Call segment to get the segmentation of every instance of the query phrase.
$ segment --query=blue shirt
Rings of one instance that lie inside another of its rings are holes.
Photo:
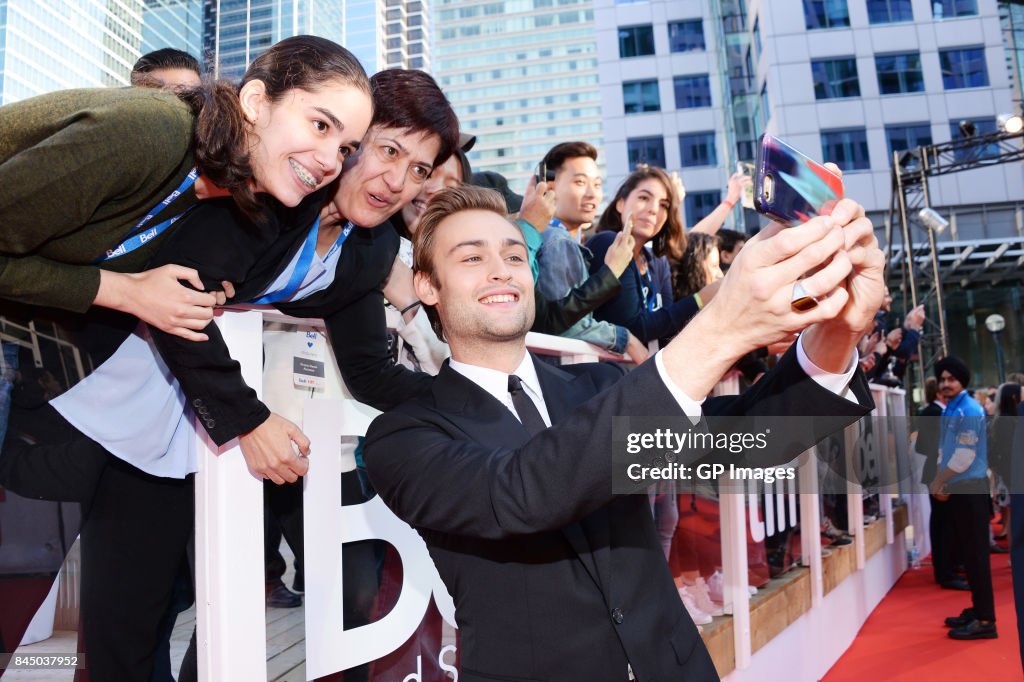
[[[988,468],[986,422],[986,412],[965,390],[948,403],[942,414],[941,422],[940,453],[940,470],[946,468],[953,457],[958,451],[968,450],[974,453],[974,459],[967,470],[951,478],[948,483],[954,484],[962,481],[982,479],[986,477]]]

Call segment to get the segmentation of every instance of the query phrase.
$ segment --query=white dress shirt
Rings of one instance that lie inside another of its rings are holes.
[[[852,353],[846,371],[839,374],[828,372],[815,365],[806,354],[801,336],[797,342],[796,354],[799,365],[810,378],[824,388],[856,403],[856,398],[848,388],[856,370],[856,353]],[[508,374],[500,371],[460,362],[453,358],[450,362],[451,368],[483,389],[504,405],[519,419],[508,391]],[[551,426],[551,422],[533,361],[529,353],[524,353],[523,358],[515,372],[538,409],[547,426]],[[672,380],[664,366],[660,351],[655,356],[656,368],[663,383],[686,415],[695,420],[700,418],[705,396],[698,400],[690,397]]]

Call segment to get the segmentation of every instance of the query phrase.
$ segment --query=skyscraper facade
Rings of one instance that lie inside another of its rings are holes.
[[[593,0],[442,0],[435,5],[434,72],[457,112],[462,128],[479,136],[470,157],[476,169],[501,172],[520,192],[539,160],[554,143],[570,140],[585,140],[602,149],[604,145],[599,84],[597,43],[595,39]],[[603,153],[598,162],[605,165]]]
[[[971,120],[979,133],[994,132],[998,114],[1020,111],[1013,89],[1019,53],[1003,36],[1021,34],[1019,7],[999,8],[994,0],[749,0],[714,0],[706,2],[595,0],[601,60],[601,90],[610,181],[614,182],[638,161],[663,164],[670,170],[679,170],[687,187],[687,220],[690,225],[713,208],[736,161],[753,161],[755,139],[764,131],[774,132],[814,158],[834,161],[844,168],[847,192],[862,201],[881,227],[892,196],[890,170],[894,151],[960,138],[960,121]],[[1024,179],[1020,164],[1007,164],[933,180],[932,202],[951,209],[957,228],[943,238],[996,237],[1020,234],[1019,206]]]
[[[198,23],[200,0],[4,0],[0,5],[0,105],[58,89],[76,87],[106,87],[127,85],[132,65],[141,54],[157,46],[172,46],[198,54],[200,50]]]
[[[758,99],[754,96],[746,54],[749,38],[741,2],[652,0],[648,2],[624,2],[620,0],[595,0],[596,31],[600,58],[600,82],[609,188],[615,188],[641,162],[679,172],[687,191],[684,206],[687,223],[695,224],[720,203],[728,176],[736,161],[754,161]],[[730,220],[742,220],[742,208],[736,208]]]

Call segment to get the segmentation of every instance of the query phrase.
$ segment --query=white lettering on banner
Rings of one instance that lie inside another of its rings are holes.
[[[791,492],[785,493],[786,480],[780,479],[771,484],[766,483],[763,495],[765,517],[763,521],[759,518],[762,507],[758,480],[750,479],[746,482],[749,489],[747,495],[747,503],[750,531],[753,542],[762,542],[768,537],[787,528],[786,507],[789,507],[789,527],[796,527],[797,523],[796,509],[798,500],[794,492],[796,480],[788,480]]]
[[[454,666],[446,664],[444,660],[444,655],[449,652],[455,652],[456,648],[451,644],[442,648],[438,655],[438,665],[443,672],[452,673],[452,682],[458,682],[458,670]],[[422,655],[417,655],[417,671],[408,675],[403,678],[402,682],[424,682],[422,674]]]
[[[416,531],[395,516],[377,496],[362,505],[341,506],[341,461],[338,455],[338,445],[342,436],[362,435],[377,412],[354,400],[305,400],[302,428],[311,441],[310,470],[304,480],[306,664],[307,675],[312,679],[328,675],[381,658],[402,646],[419,626],[433,596],[437,608],[446,621],[455,627],[454,604],[436,571],[425,544]],[[403,568],[403,582],[398,601],[390,612],[378,621],[349,630],[343,630],[342,579],[342,559],[345,543],[371,539],[382,540],[391,544],[400,556]],[[449,648],[445,647],[439,654],[439,661]],[[441,662],[442,669],[454,668]]]

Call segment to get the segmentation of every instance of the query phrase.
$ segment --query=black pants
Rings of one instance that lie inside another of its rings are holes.
[[[942,502],[931,496],[931,511],[929,527],[933,569],[936,582],[940,584],[949,582],[957,578],[956,566],[962,563],[963,552],[955,539],[953,504],[952,499]]]
[[[954,492],[949,499],[951,516],[953,520],[956,545],[961,549],[969,583],[971,587],[972,606],[978,620],[995,621],[994,601],[990,561],[989,524],[991,516],[991,498],[987,493],[959,494]]]
[[[296,581],[301,586],[304,582],[303,558],[303,483],[300,477],[296,482],[277,485],[270,481],[264,481],[263,495],[264,499],[264,536],[266,580],[267,584],[279,582],[286,571],[286,563],[279,549],[282,535],[294,554]]]
[[[8,439],[0,456],[0,483],[23,497],[81,502],[83,514],[82,529],[81,619],[90,682],[150,682],[160,629],[193,526],[193,480],[159,478],[144,473],[107,453],[96,443],[76,432],[67,438],[64,419],[54,411],[45,418],[61,436],[53,441],[30,446]]]

